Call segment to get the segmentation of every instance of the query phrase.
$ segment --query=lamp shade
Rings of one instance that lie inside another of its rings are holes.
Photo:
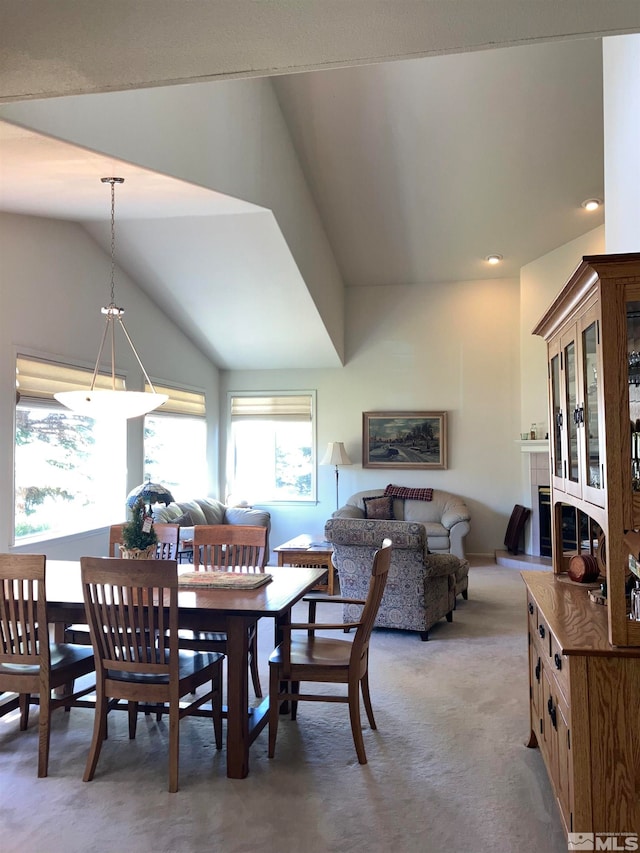
[[[142,497],[145,503],[149,504],[158,503],[164,503],[166,506],[174,500],[172,495],[168,489],[161,484],[153,483],[148,481],[132,489],[127,498],[126,503],[129,508],[133,508],[138,498]]]
[[[54,395],[55,399],[70,409],[80,414],[95,418],[127,419],[140,416],[149,412],[158,407],[168,399],[168,395],[164,394],[120,390],[93,389],[85,391],[79,390],[58,392]]]
[[[325,465],[349,465],[353,464],[346,452],[343,442],[329,442],[327,448],[326,452],[320,464]]]

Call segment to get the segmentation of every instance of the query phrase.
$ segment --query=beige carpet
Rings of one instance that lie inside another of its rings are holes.
[[[469,601],[459,603],[452,625],[441,620],[425,644],[415,634],[374,631],[371,656],[371,692],[379,730],[364,730],[369,765],[358,765],[351,737],[346,706],[309,703],[300,705],[297,723],[282,719],[274,761],[266,758],[266,729],[251,748],[251,775],[245,780],[228,780],[225,775],[225,752],[216,753],[209,721],[189,718],[181,723],[180,792],[167,794],[167,721],[140,717],[136,742],[128,741],[126,714],[110,714],[110,730],[93,783],[81,782],[91,731],[93,712],[82,709],[54,714],[49,779],[37,780],[37,708],[27,733],[19,733],[16,719],[0,718],[0,849],[5,853],[147,851],[183,851],[317,853],[328,851],[387,853],[565,853],[567,848],[539,752],[524,747],[528,732],[527,646],[523,584],[516,570],[492,565],[471,565]],[[267,621],[260,625],[261,657],[265,663],[273,627]],[[268,683],[263,663],[263,687]]]

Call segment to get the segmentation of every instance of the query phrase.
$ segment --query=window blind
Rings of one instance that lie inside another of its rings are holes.
[[[312,421],[312,395],[273,395],[271,396],[232,396],[230,406],[231,420],[277,420]]]
[[[93,369],[82,368],[21,355],[17,355],[16,364],[16,376],[17,388],[21,398],[29,398],[49,401],[54,399],[53,395],[58,392],[89,389],[93,374]],[[94,385],[95,389],[112,389],[112,375],[99,372]],[[115,390],[125,390],[125,383],[123,377],[115,376]]]
[[[185,390],[162,386],[154,383],[154,388],[156,393],[167,394],[169,399],[158,409],[153,411],[151,415],[162,414],[175,414],[188,415],[192,417],[205,417],[206,413],[204,393]],[[151,387],[145,383],[145,391],[151,391]]]

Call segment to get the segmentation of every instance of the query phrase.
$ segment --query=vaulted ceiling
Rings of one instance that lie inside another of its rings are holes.
[[[521,266],[603,223],[603,213],[587,214],[580,202],[589,197],[604,197],[601,39],[590,37],[341,67],[275,76],[270,80],[295,156],[344,287],[415,285],[518,275]],[[225,368],[338,366],[341,361],[340,347],[323,323],[322,296],[308,291],[287,224],[259,192],[235,196],[219,187],[203,186],[142,162],[130,162],[117,151],[87,145],[81,136],[70,141],[42,120],[42,102],[19,99],[0,107],[0,174],[0,210],[80,221],[108,251],[108,206],[103,188],[95,188],[96,175],[125,174],[128,190],[119,201],[118,261],[216,363]],[[219,328],[232,328],[241,316],[249,332],[242,347],[230,336],[221,340]],[[485,255],[498,252],[505,258],[498,269],[487,266]],[[199,82],[198,91],[226,84]]]

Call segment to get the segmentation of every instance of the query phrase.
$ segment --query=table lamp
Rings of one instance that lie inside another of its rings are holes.
[[[349,465],[353,464],[346,452],[343,442],[329,442],[326,452],[320,464],[325,465],[335,465],[336,489],[336,511],[339,507],[338,489],[339,487],[339,465]]]

